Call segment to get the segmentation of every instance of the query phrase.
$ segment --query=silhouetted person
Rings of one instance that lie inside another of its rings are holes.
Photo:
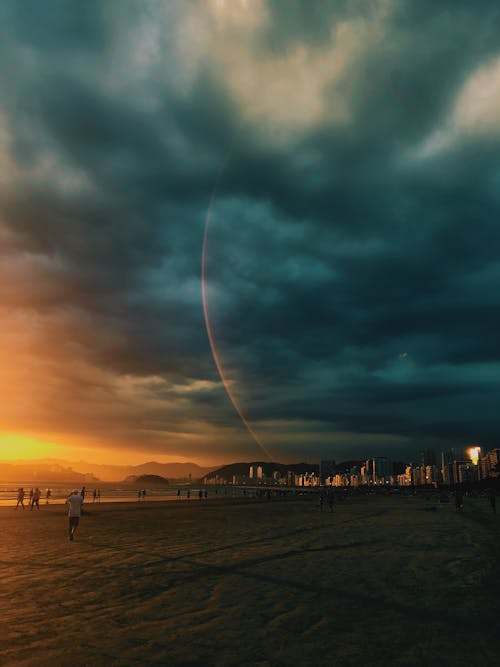
[[[208,492],[205,488],[204,494],[205,500],[208,496]]]
[[[46,491],[46,504],[49,504],[49,501],[51,497],[51,489],[48,488]]]
[[[335,499],[333,490],[330,489],[327,494],[327,502],[328,508],[330,512],[333,512],[334,505],[334,501]]]
[[[79,524],[80,517],[82,513],[83,497],[79,494],[78,489],[74,489],[65,502],[69,505],[68,514],[69,519],[68,530],[68,535],[70,540],[73,541],[75,532]]]
[[[93,501],[95,504],[97,497],[97,491],[98,490],[94,489],[93,494]]]
[[[138,500],[140,503],[142,496],[142,490],[139,490],[138,493]]]
[[[496,494],[494,489],[493,488],[489,488],[488,490],[487,488],[487,496],[489,500],[492,511],[496,514]]]
[[[198,493],[199,499],[201,502],[203,495],[203,491],[200,489]]]
[[[459,512],[463,511],[463,497],[464,497],[462,489],[457,488],[455,491],[455,508],[457,512]]]
[[[142,497],[144,501],[146,497],[146,489],[143,489],[142,492]]]
[[[25,508],[24,503],[24,501],[25,493],[24,488],[21,487],[18,489],[16,509],[17,510],[20,503],[24,511]]]
[[[81,496],[82,500],[81,515],[85,514],[84,513],[83,505],[85,500],[86,492],[86,488],[84,485],[81,490],[79,495]]]
[[[188,488],[187,493],[187,500],[190,500],[191,491]]]
[[[179,488],[177,491],[177,498],[179,499],[181,495],[181,491]]]
[[[38,510],[40,509],[39,504],[41,493],[38,487],[34,490],[30,509],[33,510],[33,506],[34,508],[35,504]]]

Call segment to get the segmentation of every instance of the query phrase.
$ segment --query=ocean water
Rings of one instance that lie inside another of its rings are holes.
[[[157,486],[152,487],[129,484],[106,482],[99,482],[99,485],[86,485],[85,503],[90,504],[94,502],[93,495],[94,489],[100,489],[100,503],[138,501],[138,491],[146,488],[145,502],[151,501],[178,500],[177,492],[179,488],[181,492],[180,500],[187,500],[187,490],[191,491],[191,499],[198,499],[199,490],[207,491],[209,497],[232,495],[233,489],[217,489],[217,492],[213,487],[181,485]],[[45,482],[39,482],[37,485],[41,492],[40,505],[47,504],[47,490],[50,489],[49,504],[62,504],[77,485]],[[31,482],[0,482],[0,506],[16,506],[17,500],[17,491],[19,487],[24,488],[25,494],[24,502],[25,506],[29,506],[29,491],[36,486]]]
[[[188,490],[190,493],[190,500],[198,500],[200,490],[210,498],[239,497],[254,498],[258,496],[263,497],[269,488],[205,485],[174,484],[162,486],[158,485],[152,487],[112,482],[100,482],[95,485],[86,485],[85,503],[91,505],[94,501],[93,494],[94,490],[100,489],[100,503],[121,502],[175,501],[182,500],[186,501]],[[74,484],[68,484],[44,482],[39,481],[37,485],[41,492],[40,505],[51,504],[64,504],[68,496],[74,488],[82,489]],[[27,508],[30,503],[29,495],[30,489],[35,488],[34,482],[4,482],[0,481],[0,506],[10,506],[15,507],[17,503],[17,491],[21,486],[25,492],[24,504]],[[281,493],[310,493],[310,490],[284,489],[274,489],[270,491],[274,494]],[[138,491],[146,488],[146,495],[145,499],[138,500]],[[50,497],[47,498],[47,489],[50,489]]]

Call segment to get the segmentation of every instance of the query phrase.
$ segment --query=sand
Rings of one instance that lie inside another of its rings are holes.
[[[184,665],[252,666],[327,665],[377,665],[491,667],[498,663],[499,597],[499,520],[484,500],[467,500],[464,516],[456,515],[452,505],[439,505],[436,512],[426,512],[423,498],[369,497],[338,503],[333,514],[321,512],[312,499],[259,501],[212,500],[90,506],[73,543],[67,539],[64,508],[44,505],[39,512],[0,508],[2,551],[0,559],[0,664],[17,666]]]

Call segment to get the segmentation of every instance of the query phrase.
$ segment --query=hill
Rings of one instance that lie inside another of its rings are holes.
[[[169,480],[162,476],[151,474],[146,474],[144,475],[136,476],[134,475],[127,477],[124,481],[128,483],[140,484],[157,485],[169,485]]]
[[[264,476],[271,477],[274,471],[278,471],[282,477],[286,476],[286,472],[290,471],[297,475],[308,473],[312,473],[319,474],[319,465],[305,462],[284,464],[277,462],[267,462],[258,461],[254,462],[246,462],[230,464],[221,467],[206,474],[203,479],[212,479],[217,476],[228,481],[234,476],[240,477],[249,476],[249,470],[250,466],[262,466]],[[355,466],[360,466],[363,462],[358,460],[349,460],[336,464],[333,468],[334,472],[338,473],[342,473]]]
[[[91,473],[85,471],[81,472],[75,470],[69,464],[63,465],[56,463],[49,463],[41,464],[37,462],[23,463],[8,463],[0,462],[0,479],[5,482],[49,482],[53,483],[57,482],[64,483],[69,482],[77,484],[91,483],[100,480]]]
[[[315,464],[302,462],[303,463],[284,464],[276,462],[267,462],[258,461],[254,462],[245,462],[229,464],[221,467],[206,474],[203,478],[208,480],[218,476],[227,480],[231,480],[233,476],[248,476],[250,466],[262,466],[264,476],[271,476],[274,471],[279,471],[282,476],[286,475],[287,471],[291,471],[296,474],[303,474],[307,472],[312,472],[319,473],[319,465]]]
[[[58,481],[78,481],[91,483],[93,481],[120,481],[130,476],[137,476],[145,474],[159,475],[171,479],[183,479],[188,480],[190,476],[193,480],[201,478],[216,467],[203,467],[191,462],[185,462],[161,463],[153,461],[133,466],[128,465],[99,464],[82,461],[74,463],[59,459],[44,458],[30,461],[16,461],[0,462],[0,480],[5,481],[27,481],[31,480]]]

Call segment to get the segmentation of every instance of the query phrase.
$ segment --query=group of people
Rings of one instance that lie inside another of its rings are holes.
[[[41,493],[40,489],[37,487],[31,489],[29,493],[29,506],[32,511],[35,506],[38,510],[40,509],[39,502],[40,504]],[[24,500],[26,495],[23,487],[20,487],[17,492],[17,503],[15,509],[17,510],[21,504],[22,509],[25,509]],[[51,490],[47,488],[46,495],[46,503],[48,503],[51,496]]]
[[[38,487],[31,489],[29,493],[29,506],[32,511],[35,506],[39,511],[40,507],[40,501],[42,493]],[[24,500],[25,502],[26,493],[23,487],[19,487],[17,491],[17,501],[15,509],[17,510],[20,505],[24,510],[25,508]],[[93,494],[93,502],[100,503],[101,495],[100,489],[94,489]],[[48,504],[52,496],[52,490],[47,487],[46,494],[46,504]],[[84,485],[79,493],[84,501],[86,493],[86,488]]]
[[[198,492],[198,497],[200,501],[204,498],[208,498],[208,492],[206,489],[201,491],[201,488]],[[186,496],[187,500],[190,500],[191,496],[191,489],[188,488],[186,492]],[[177,499],[181,499],[182,493],[181,489],[177,489]]]
[[[70,540],[73,541],[75,532],[79,522],[86,492],[84,486],[81,491],[74,489],[65,501],[68,506],[69,525],[68,534]],[[30,507],[31,511],[36,506],[39,511],[39,504],[41,493],[40,489],[37,487],[30,490],[29,497]],[[23,509],[25,509],[24,501],[25,497],[25,492],[23,487],[18,488],[16,511],[20,504]],[[100,503],[100,490],[94,490],[94,503],[98,497]],[[51,496],[51,490],[47,488],[46,497],[47,504]]]

